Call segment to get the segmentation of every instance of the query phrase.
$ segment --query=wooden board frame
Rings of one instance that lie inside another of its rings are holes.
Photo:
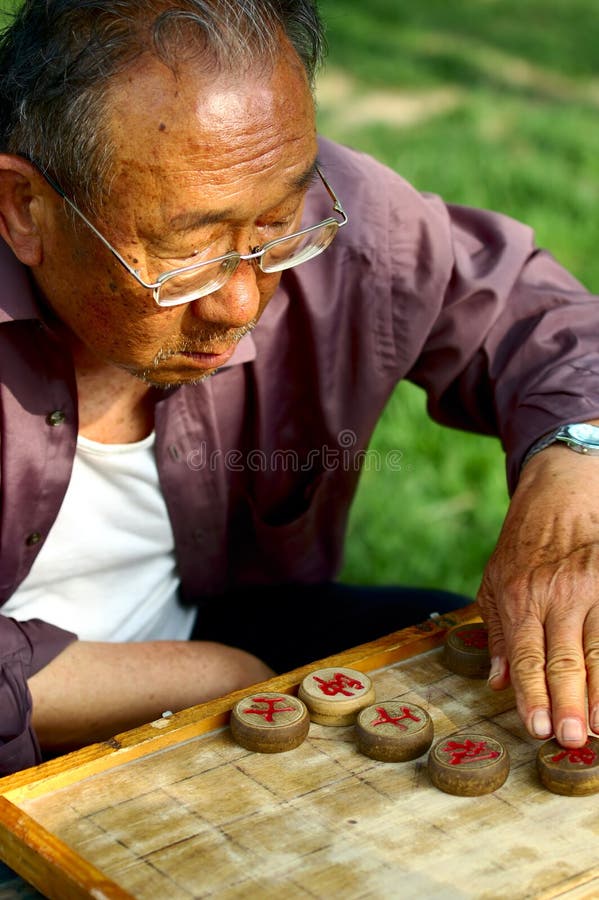
[[[231,710],[237,701],[247,694],[247,689],[228,694],[216,700],[197,705],[118,735],[108,741],[92,745],[0,779],[0,858],[44,895],[54,900],[136,900],[132,896],[20,808],[19,803],[45,795],[97,773],[105,771],[224,726],[228,723]],[[260,689],[295,694],[303,678],[316,667],[341,665],[368,672],[422,653],[441,645],[448,628],[481,618],[475,603],[448,614],[432,617],[424,622],[277,676],[261,684]]]

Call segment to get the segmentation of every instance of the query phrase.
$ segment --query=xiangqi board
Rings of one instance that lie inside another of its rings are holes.
[[[434,724],[435,741],[463,732],[482,733],[508,748],[510,773],[502,787],[484,796],[462,797],[445,793],[431,784],[426,754],[405,762],[382,762],[357,751],[354,726],[332,726],[311,722],[307,737],[296,748],[280,753],[252,752],[232,739],[229,713],[247,691],[199,706],[0,781],[0,856],[50,898],[173,898],[332,898],[482,898],[590,898],[599,894],[596,842],[599,826],[597,797],[560,797],[541,785],[534,762],[539,744],[527,736],[516,713],[511,692],[492,693],[482,680],[457,675],[444,667],[441,644],[449,627],[476,617],[472,609],[438,618],[264,683],[260,690],[295,694],[305,675],[317,668],[349,668],[369,673],[379,704],[392,699],[427,710]]]

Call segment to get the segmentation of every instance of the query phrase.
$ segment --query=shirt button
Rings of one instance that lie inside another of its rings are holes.
[[[26,546],[32,546],[36,545],[41,542],[42,538],[42,534],[38,532],[32,532],[26,539]]]
[[[66,415],[63,411],[59,410],[55,410],[47,415],[46,419],[46,423],[51,426],[55,427],[63,424],[66,420]]]

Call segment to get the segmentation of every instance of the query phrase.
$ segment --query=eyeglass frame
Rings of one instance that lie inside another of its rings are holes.
[[[42,166],[30,160],[47,182],[81,219],[133,278],[143,287],[153,291],[153,299],[160,308],[168,308],[188,303],[221,289],[236,271],[241,261],[257,260],[261,270],[267,273],[262,267],[261,261],[265,253],[274,247],[292,238],[300,237],[329,225],[335,225],[337,230],[347,224],[349,218],[334,190],[327,180],[318,164],[315,165],[315,170],[333,202],[333,210],[342,216],[342,222],[330,217],[314,225],[269,241],[260,247],[253,248],[249,254],[241,254],[233,250],[217,257],[174,269],[161,274],[155,282],[145,282],[137,270],[130,266],[121,254],[93,224]],[[159,301],[160,290],[164,283],[174,277],[217,263],[221,263],[229,259],[237,260],[235,265],[221,285],[193,299],[185,299],[164,304]],[[336,235],[336,231],[331,241],[307,259],[300,260],[270,271],[270,273],[286,270],[314,258],[327,249]]]

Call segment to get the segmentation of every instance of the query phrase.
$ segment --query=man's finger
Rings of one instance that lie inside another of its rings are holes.
[[[599,606],[595,606],[589,613],[586,618],[583,631],[583,640],[587,673],[588,702],[589,712],[589,721],[591,730],[599,735]]]
[[[547,645],[547,682],[551,700],[553,726],[557,740],[564,746],[573,748],[583,746],[587,739],[586,688],[586,671],[583,644],[583,623],[574,609],[564,610],[560,605],[553,606],[547,617],[546,623]]]
[[[510,682],[506,647],[502,622],[490,588],[484,576],[476,599],[488,633],[489,649],[491,660],[491,665],[488,680],[489,687],[495,690],[502,690],[509,686]]]
[[[547,739],[553,734],[550,699],[547,686],[545,667],[545,641],[543,624],[537,619],[527,618],[514,627],[506,628],[506,642],[510,663],[510,678],[514,688],[518,711],[530,734],[539,739]]]

